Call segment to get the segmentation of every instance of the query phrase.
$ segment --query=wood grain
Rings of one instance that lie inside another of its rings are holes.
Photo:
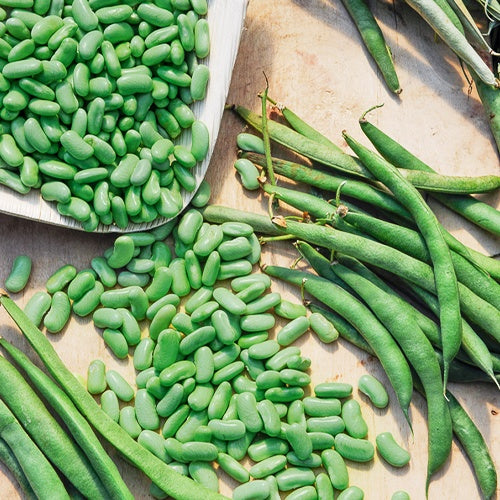
[[[227,103],[239,103],[258,111],[261,103],[256,96],[265,87],[264,72],[268,78],[271,96],[287,105],[345,149],[340,132],[344,128],[366,144],[356,122],[363,111],[375,104],[384,103],[384,107],[371,115],[372,121],[441,172],[459,175],[500,174],[497,154],[481,106],[474,91],[468,96],[468,85],[454,57],[442,43],[436,41],[430,28],[402,2],[396,2],[394,12],[390,2],[370,2],[394,55],[403,89],[400,98],[389,94],[367,53],[360,45],[360,38],[339,0],[250,0]],[[42,289],[46,278],[62,264],[70,262],[81,268],[88,267],[91,258],[102,253],[112,242],[112,235],[92,235],[0,215],[1,250],[0,281],[4,281],[14,256],[25,252],[34,258],[34,267],[29,289],[13,297],[22,306],[37,289]],[[375,410],[355,391],[369,426],[369,439],[373,441],[378,433],[389,430],[410,452],[413,458],[407,467],[397,470],[383,463],[378,456],[369,464],[349,464],[351,483],[363,488],[367,499],[384,500],[399,488],[408,491],[413,499],[423,499],[427,456],[427,444],[424,402],[417,394],[410,409],[415,431],[412,437],[390,390],[391,404],[386,410]],[[225,112],[207,178],[213,188],[212,202],[263,213],[267,206],[259,194],[244,192],[237,179],[232,165],[236,157],[236,135],[246,127],[229,112]],[[336,380],[355,384],[363,373],[372,373],[389,385],[377,361],[342,341],[326,347],[311,336],[298,342],[304,354],[313,360],[311,375],[313,383]],[[99,357],[133,381],[134,373],[131,361],[116,361],[104,348],[98,332],[85,320],[73,320],[64,332],[51,337],[57,350],[74,372],[85,375],[89,361]],[[487,441],[496,465],[500,467],[499,392],[488,385],[461,386],[453,384],[451,388],[473,418]],[[458,446],[454,443],[451,458],[433,480],[429,493],[430,500],[446,498],[469,499],[481,498],[471,468]],[[467,244],[491,254],[500,252],[500,241],[436,206],[439,217],[449,230]],[[117,463],[137,499],[148,498],[149,481],[117,457]],[[295,259],[296,253],[288,246],[282,244],[263,247],[263,262],[287,265]],[[10,499],[20,498],[8,472],[0,470],[0,497]],[[0,311],[1,334],[28,349],[4,313]],[[278,284],[272,286],[286,298],[298,298],[296,291]],[[500,192],[482,197],[500,208]],[[222,492],[228,494],[235,484],[223,476]]]

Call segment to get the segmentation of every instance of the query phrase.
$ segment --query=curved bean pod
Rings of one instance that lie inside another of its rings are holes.
[[[324,279],[312,274],[275,266],[267,266],[264,271],[271,276],[277,277],[298,286],[303,286],[306,291],[333,309],[355,327],[378,355],[397,394],[403,412],[408,421],[408,406],[411,399],[412,389],[412,379],[408,365],[402,353],[390,334],[369,310],[369,309],[347,292],[338,286]]]

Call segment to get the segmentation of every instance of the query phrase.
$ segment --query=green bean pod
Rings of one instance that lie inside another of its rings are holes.
[[[54,409],[56,410],[68,427],[73,436],[88,458],[110,495],[122,498],[132,498],[131,493],[121,477],[116,466],[102,446],[87,421],[76,408],[71,400],[46,374],[30,361],[28,357],[18,349],[4,339],[0,339],[0,343],[3,347],[28,376],[30,380]]]
[[[389,333],[368,309],[341,288],[325,279],[310,274],[269,265],[265,270],[266,273],[300,286],[304,286],[305,290],[344,316],[366,339],[375,352],[379,353],[381,361],[397,394],[403,412],[408,420],[408,408],[412,392],[411,374],[407,363],[401,351]]]
[[[343,3],[357,27],[366,47],[372,56],[380,70],[390,90],[398,95],[402,91],[392,58],[390,50],[386,43],[381,30],[378,24],[368,6],[364,0],[343,0]]]

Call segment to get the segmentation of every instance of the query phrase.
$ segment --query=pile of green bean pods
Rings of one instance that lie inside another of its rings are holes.
[[[349,482],[348,462],[371,462],[377,449],[381,458],[394,467],[406,467],[411,455],[396,442],[391,432],[384,432],[371,439],[358,402],[353,397],[353,385],[346,382],[324,382],[311,387],[311,360],[302,356],[295,342],[310,330],[324,343],[335,342],[338,331],[322,312],[309,312],[304,305],[283,299],[279,293],[270,291],[271,279],[265,274],[252,272],[260,257],[260,244],[250,224],[228,221],[220,225],[204,222],[202,213],[192,206],[180,218],[148,232],[119,235],[104,255],[93,258],[88,269],[78,270],[69,263],[56,270],[46,282],[46,290],[34,293],[22,311],[12,309],[14,303],[5,297],[0,299],[59,383],[65,376],[47,360],[37,342],[49,343],[36,327],[41,324],[52,334],[63,331],[72,315],[91,318],[112,354],[120,359],[130,359],[136,371],[135,382],[127,380],[116,370],[107,368],[101,359],[90,361],[85,382],[87,391],[100,402],[100,413],[143,449],[182,476],[188,476],[208,490],[219,492],[218,469],[241,484],[232,492],[234,500],[278,498],[283,491],[291,499],[332,500],[336,490],[340,499],[363,499],[363,491]],[[82,415],[59,401],[68,397],[17,349],[2,338],[0,344],[64,420],[77,420],[70,428],[86,454],[88,433],[81,430]],[[0,397],[20,419],[14,395],[28,386],[8,361],[1,357]],[[390,400],[384,386],[370,374],[358,380],[358,390],[366,395],[375,408],[385,408]],[[22,291],[29,281],[31,262],[27,255],[16,258],[5,284],[13,293]],[[150,494],[156,498],[195,498],[196,490],[191,489],[187,497],[177,494],[143,469],[152,479]],[[51,417],[36,402],[29,417],[45,427],[52,428]],[[112,479],[105,484],[99,472],[110,468],[97,462],[94,488],[120,490]],[[192,201],[201,208],[207,201],[207,191],[203,186]],[[78,405],[79,397],[69,390],[68,395]],[[410,498],[403,492],[396,492],[393,498]],[[56,464],[71,481],[71,472]],[[21,399],[37,400],[32,393]],[[93,471],[87,463],[81,471]],[[39,413],[50,423],[42,424]],[[32,439],[41,447],[35,432]],[[74,486],[82,491],[79,481]],[[36,488],[43,488],[35,479]]]
[[[272,102],[286,120],[287,124],[261,117],[242,107],[233,108],[249,125],[262,132],[266,126],[270,139],[309,159],[302,164],[271,157],[269,145],[259,137],[245,132],[238,136],[239,158],[234,165],[246,190],[261,189],[269,195],[269,217],[210,205],[202,211],[207,221],[220,223],[235,219],[246,222],[263,235],[260,241],[290,240],[315,273],[273,266],[266,267],[265,272],[299,287],[324,307],[310,306],[326,315],[344,338],[378,357],[394,389],[404,415],[411,422],[408,411],[414,386],[418,381],[428,403],[428,466],[427,487],[432,476],[445,462],[451,449],[452,431],[462,442],[461,431],[454,424],[454,411],[445,395],[446,381],[500,383],[500,342],[499,261],[466,247],[443,228],[416,189],[427,191],[448,206],[494,234],[498,234],[500,212],[466,193],[467,186],[472,187],[472,178],[457,178],[454,190],[444,177],[427,178],[419,174],[433,171],[400,145],[368,122],[364,115],[360,121],[361,127],[383,157],[377,155],[344,133],[344,138],[358,156],[350,156],[284,106]],[[482,451],[479,455],[469,454],[485,498],[490,498],[496,489],[496,471],[483,440],[475,433],[467,432]],[[311,193],[283,187],[271,182],[276,174],[312,187]],[[285,205],[298,209],[299,214],[279,216],[277,210]]]
[[[2,106],[0,113],[0,183],[22,194],[39,187],[42,199],[55,203],[59,213],[77,220],[87,232],[95,230],[99,224],[127,227],[129,223],[151,222],[158,217],[173,218],[183,207],[182,192],[193,192],[198,186],[192,169],[206,156],[209,145],[208,128],[192,114],[191,103],[205,99],[209,74],[208,66],[200,61],[209,54],[210,42],[206,0],[164,0],[155,2],[95,0],[77,0],[73,2],[37,0],[5,0],[0,2],[0,94]],[[190,145],[182,145],[178,139],[190,134]]]

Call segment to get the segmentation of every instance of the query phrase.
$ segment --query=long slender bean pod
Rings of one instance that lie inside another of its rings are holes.
[[[477,91],[483,105],[484,111],[497,146],[498,150],[500,150],[500,93],[495,87],[483,83],[473,72],[472,75],[476,84]]]
[[[421,15],[424,19],[452,50],[469,66],[474,70],[482,81],[486,84],[498,87],[500,84],[498,80],[478,54],[469,43],[465,37],[454,25],[443,10],[433,0],[405,0],[409,5]]]
[[[367,49],[378,66],[387,85],[392,92],[398,94],[402,92],[390,50],[386,43],[384,36],[377,22],[367,4],[364,0],[341,0],[353,20],[360,34]]]
[[[350,146],[371,172],[389,188],[400,202],[411,212],[426,244],[433,264],[436,290],[440,305],[439,313],[444,361],[444,389],[446,387],[449,364],[457,353],[460,347],[462,332],[458,285],[449,247],[444,240],[439,224],[435,216],[418,191],[400,175],[397,169],[382,158],[372,152],[344,133],[344,137]]]
[[[405,304],[407,308],[412,310],[419,325],[433,345],[441,349],[442,347],[440,331],[436,323],[428,316],[399,297],[398,293],[391,288],[378,276],[360,262],[349,257],[340,256],[338,260],[378,286],[395,297],[398,297],[401,305]],[[463,335],[462,338],[462,348],[457,355],[458,358],[474,365],[478,367],[482,370],[497,384],[497,381],[494,374],[492,357],[486,345],[465,320],[462,320]],[[438,302],[435,296],[419,288],[422,295],[425,295],[425,303],[437,318],[438,308]]]
[[[105,498],[107,493],[103,485],[85,456],[75,443],[65,432],[59,424],[49,412],[43,403],[17,370],[2,356],[0,356],[0,396],[39,447],[52,462],[82,494],[88,497]]]
[[[298,182],[303,182],[309,185],[328,191],[335,192],[341,187],[341,195],[345,195],[372,205],[378,208],[397,215],[405,219],[410,220],[410,215],[406,209],[388,193],[366,183],[357,180],[346,178],[336,176],[295,163],[274,158],[274,168],[276,173]],[[262,165],[263,157],[257,153],[243,153],[241,156],[249,159],[258,165]]]
[[[22,490],[25,497],[29,500],[36,500],[36,496],[19,462],[11,449],[4,440],[0,438],[0,460],[10,471]]]
[[[0,400],[0,436],[8,445],[16,457],[34,492],[37,498],[50,500],[53,499],[63,499],[65,500],[70,498],[61,480],[51,464],[29,436],[3,401]]]
[[[283,231],[305,241],[336,251],[343,253],[407,279],[433,293],[436,292],[433,272],[430,266],[391,247],[366,238],[336,230],[328,227],[302,223],[286,219],[286,226]],[[459,295],[462,311],[470,320],[490,333],[496,340],[500,341],[500,311],[493,306],[476,295],[463,284],[459,283]]]
[[[176,472],[166,464],[144,448],[133,439],[115,422],[106,414],[102,410],[92,397],[68,369],[59,357],[50,342],[30,320],[18,306],[6,295],[2,294],[0,298],[0,303],[16,323],[30,344],[38,354],[49,372],[93,427],[112,445],[118,450],[135,466],[143,472],[166,493],[180,500],[190,500],[194,496],[208,500],[219,500],[225,497],[198,484],[186,477]]]
[[[452,195],[438,194],[434,193],[432,196],[437,199],[443,204],[452,210],[461,215],[480,227],[494,234],[500,235],[500,212],[493,207],[470,196],[464,195]],[[362,130],[374,146],[384,158],[397,167],[403,167],[407,169],[421,170],[428,172],[435,172],[432,168],[416,157],[409,151],[362,116],[359,121]],[[491,89],[497,101],[500,103],[499,91]],[[495,115],[499,121],[498,128],[498,133],[500,138],[500,112]],[[483,84],[477,88],[483,90],[491,90]]]
[[[390,295],[398,303],[400,308],[404,308],[415,317],[417,323],[435,348],[441,349],[441,336],[437,324],[429,317],[405,300],[383,280],[359,261],[341,254],[336,255],[337,260],[357,273],[370,281]],[[464,320],[463,327],[464,333],[462,341],[462,350],[458,353],[456,358],[479,367],[494,383],[499,384],[493,370],[492,357],[485,344]],[[314,270],[322,277],[337,284],[351,293],[356,293],[346,283],[341,281],[335,273],[333,266],[327,258],[322,255],[306,242],[298,241],[295,245],[299,252],[309,263]],[[437,304],[435,297],[420,289],[422,293],[426,293]],[[352,332],[347,332],[347,336],[352,336]],[[484,376],[480,381],[485,381]]]
[[[399,172],[414,186],[419,189],[432,193],[465,194],[489,192],[500,188],[500,176],[494,175],[472,176],[449,176],[431,172],[399,168]],[[282,172],[275,172],[292,178],[294,174],[299,176],[302,169],[302,178],[295,180],[300,180],[309,184],[311,183],[304,174],[308,175],[312,175],[318,178],[315,182],[320,180],[332,183],[331,187],[322,189],[335,190],[334,185],[346,181],[352,182],[358,190],[362,190],[364,186],[369,193],[372,186],[363,182],[357,181],[347,178],[341,179],[316,170],[311,172],[309,168],[293,162],[272,158],[273,165],[281,168]],[[249,159],[258,165],[264,166],[263,155],[256,152],[242,152],[239,156]],[[293,172],[298,169],[300,172]],[[329,177],[333,177],[330,181]]]
[[[407,227],[381,220],[370,215],[348,210],[343,217],[333,217],[332,212],[334,208],[331,204],[315,196],[279,186],[262,185],[265,192],[272,194],[278,199],[317,218],[329,220],[332,225],[340,230],[371,237],[400,250],[409,255],[425,262],[430,262],[430,257],[425,242],[419,233]],[[500,309],[500,285],[483,271],[479,269],[455,251],[454,240],[447,238],[447,233],[443,234],[450,246],[452,259],[458,280],[470,288],[476,294]],[[463,248],[457,248],[459,252]],[[356,231],[354,227],[362,232]]]
[[[453,430],[457,438],[460,442],[471,462],[481,490],[486,499],[492,498],[495,494],[497,487],[497,474],[486,444],[479,430],[466,412],[461,406],[453,394],[447,391],[448,403],[452,420]]]
[[[373,179],[371,173],[355,158],[337,150],[303,136],[286,126],[272,120],[268,120],[268,129],[270,138],[276,142],[292,150],[318,162],[352,175]],[[236,106],[232,109],[247,123],[257,130],[262,132],[262,125],[261,116],[242,106]]]
[[[390,295],[398,303],[399,307],[404,308],[413,315],[419,326],[433,345],[438,348],[442,348],[440,331],[436,323],[426,315],[406,301],[384,281],[359,261],[341,254],[337,254],[337,260],[357,273],[370,281]],[[497,382],[493,372],[492,358],[483,341],[479,338],[468,324],[464,320],[463,325],[464,333],[462,341],[462,347],[465,354],[460,351],[457,356],[462,359],[472,362],[490,376],[493,381]],[[310,245],[302,241],[298,241],[295,245],[299,252],[319,275],[337,284],[352,293],[352,289],[341,282],[335,273],[333,265]],[[436,302],[435,297],[427,293]]]
[[[364,337],[379,358],[397,395],[403,412],[409,422],[408,407],[411,398],[411,378],[408,365],[401,351],[385,327],[380,323],[369,309],[353,296],[337,285],[325,279],[312,274],[277,266],[268,266],[263,270],[269,275],[277,277],[297,286],[304,286],[305,290],[318,300],[322,302],[346,319]]]
[[[41,370],[21,351],[4,339],[0,337],[0,345],[14,360],[18,366],[22,368],[37,389],[64,421],[71,433],[86,455],[112,498],[134,498],[121,477],[116,466],[104,449],[86,420],[80,413],[66,394]]]
[[[479,368],[492,377],[493,367],[492,357],[486,345],[469,324],[469,323],[462,318],[462,328],[463,332],[462,341],[463,350]],[[427,306],[434,315],[438,316],[439,312],[439,303],[435,296],[427,291],[412,283],[407,283],[407,287],[410,289],[411,293]]]
[[[305,183],[324,190],[336,192],[341,188],[341,195],[346,195],[370,204],[402,219],[405,224],[411,219],[409,212],[389,194],[362,182],[350,179],[343,179],[296,163],[275,159],[275,172],[296,181]],[[500,261],[488,257],[475,250],[464,245],[441,226],[443,236],[450,248],[486,271],[493,277],[500,279]],[[263,158],[257,153],[249,153],[241,153],[241,156],[249,159],[260,165]],[[280,187],[279,190],[283,193],[293,191]],[[293,199],[298,200],[300,195],[296,194]],[[285,200],[284,196],[280,197]]]
[[[414,230],[373,217],[363,214],[348,212],[343,219],[350,224],[381,242],[389,245],[425,262],[430,262],[430,257],[422,236]],[[458,254],[452,250],[451,256],[458,280],[466,285],[476,294],[500,309],[500,284]]]
[[[416,372],[422,383],[428,404],[428,457],[427,488],[431,476],[442,466],[450,453],[452,437],[451,421],[444,394],[440,367],[430,343],[418,324],[414,316],[406,307],[402,307],[393,297],[363,277],[341,264],[337,264],[332,268],[335,273],[355,290],[368,305],[384,325],[393,335]]]

